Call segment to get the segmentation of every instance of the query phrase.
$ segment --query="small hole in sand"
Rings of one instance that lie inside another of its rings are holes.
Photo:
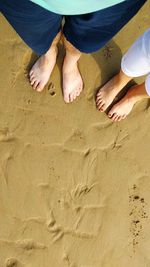
[[[30,99],[26,102],[29,104],[31,104],[31,100]]]
[[[50,95],[54,97],[56,95],[55,91],[50,91]]]

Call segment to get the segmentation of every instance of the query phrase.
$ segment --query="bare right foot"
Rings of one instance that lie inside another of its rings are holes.
[[[43,90],[49,79],[56,62],[58,51],[57,45],[61,37],[61,32],[59,32],[54,39],[51,45],[51,46],[47,52],[39,58],[33,66],[29,73],[30,82],[34,90],[36,90],[39,92]]]
[[[58,49],[59,48],[55,47],[49,51],[45,54],[40,57],[33,66],[29,73],[30,81],[31,84],[34,90],[36,90],[39,92],[43,90],[49,79],[56,62],[57,55],[58,51]]]
[[[115,76],[102,87],[97,94],[96,99],[96,104],[99,110],[102,112],[106,111],[107,109],[113,101],[116,96],[123,88],[132,78],[127,76],[126,76],[121,70],[120,73]]]
[[[131,111],[134,105],[139,101],[146,98],[149,98],[149,96],[146,91],[145,87],[145,83],[143,83],[143,84],[135,86],[130,88],[126,95],[116,104],[112,107],[108,114],[108,116],[113,122],[120,121],[126,118],[127,116]]]

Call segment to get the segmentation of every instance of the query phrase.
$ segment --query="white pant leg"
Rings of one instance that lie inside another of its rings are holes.
[[[129,49],[122,59],[121,66],[122,71],[128,76],[131,77],[137,77],[145,75],[149,73],[150,73],[150,56],[147,51],[150,51],[150,47],[149,49],[147,49],[150,44],[150,29],[147,31],[141,36],[137,39]]]
[[[150,75],[148,75],[145,82],[145,88],[148,95],[150,96]]]

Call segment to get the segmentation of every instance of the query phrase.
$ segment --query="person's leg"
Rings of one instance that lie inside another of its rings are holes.
[[[12,26],[24,41],[35,53],[41,57],[33,67],[30,73],[30,77],[31,83],[38,91],[41,91],[48,80],[49,77],[55,64],[57,51],[56,45],[59,40],[61,28],[62,16],[49,11],[35,4],[29,0],[24,0],[20,1],[16,0],[0,0],[0,10],[5,17]]]
[[[125,55],[123,56],[121,64],[121,70],[119,74],[114,77],[109,81],[100,89],[98,93],[97,92],[96,102],[98,109],[102,112],[106,111],[106,110],[113,101],[116,96],[123,88],[133,77],[137,77],[145,75],[149,73],[150,69],[150,65],[147,54],[144,47],[145,47],[144,43],[146,38],[150,40],[150,32],[149,29],[146,33],[139,37],[129,49]]]
[[[72,102],[72,101],[76,99],[77,96],[79,96],[83,88],[83,83],[78,67],[78,61],[81,56],[81,52],[77,49],[69,42],[68,42],[64,36],[63,37],[63,42],[65,47],[66,53],[63,64],[62,75],[63,73],[63,89],[64,99],[66,103]]]
[[[65,44],[67,51],[63,69],[63,89],[65,97],[66,102],[72,101],[78,95],[81,90],[82,80],[79,72],[77,67],[77,63],[80,57],[82,51],[84,53],[89,53],[94,52],[99,49],[107,43],[127,22],[137,13],[140,8],[147,0],[133,0],[131,1],[125,1],[122,3],[106,9],[84,15],[70,16],[65,16],[65,23],[63,31],[65,37],[67,41]]]
[[[121,66],[121,70],[119,74],[113,78],[98,92],[96,101],[98,109],[101,111],[103,111],[108,107],[115,97],[122,89],[133,77],[137,77],[145,75],[150,72],[150,50],[149,46],[150,40],[150,29],[148,29],[143,35],[139,37],[129,49],[122,59]],[[130,88],[124,98],[111,108],[108,115],[113,121],[119,121],[125,118],[129,114],[133,107],[136,102],[144,98],[149,97],[149,90],[150,84],[149,79],[150,81],[149,75],[146,80],[145,84],[135,86]]]

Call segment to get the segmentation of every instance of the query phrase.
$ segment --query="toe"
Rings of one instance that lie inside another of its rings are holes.
[[[76,92],[76,96],[79,96],[82,90],[82,86],[81,88],[78,88],[80,89]]]
[[[114,113],[111,109],[108,114],[108,117],[111,118],[113,118],[111,117],[115,114]]]
[[[102,102],[104,105],[104,101],[101,99],[99,99],[96,103],[97,106],[100,106]]]
[[[33,83],[37,80],[35,79],[37,78],[33,77],[29,79],[31,80],[30,81],[31,85],[33,85]]]
[[[77,90],[76,90],[75,94],[75,98],[79,96],[80,94],[80,89],[79,89]]]
[[[118,121],[121,121],[123,116],[118,116]]]
[[[123,121],[126,117],[126,115],[123,115],[122,117]]]
[[[103,111],[105,103],[102,101],[99,105],[98,109],[101,111]]]
[[[101,96],[101,91],[99,90],[97,94],[97,98]]]
[[[117,116],[116,112],[115,114],[114,112],[111,117],[110,117],[113,122]]]
[[[106,111],[105,110],[105,104],[103,104],[99,110],[102,112]]]
[[[74,101],[77,97],[77,93],[73,95],[73,99]]]
[[[36,89],[39,83],[39,81],[36,81],[33,85],[33,89]]]
[[[113,115],[114,114],[108,113],[108,117],[111,119]]]
[[[37,91],[40,92],[44,89],[44,85],[45,86],[43,82],[39,82],[38,86],[36,88]]]
[[[64,101],[67,103],[71,102],[70,101],[69,94],[65,93],[64,94]]]
[[[34,71],[31,69],[30,73],[29,71],[29,76],[32,76]]]
[[[30,78],[29,76],[30,82],[34,77],[34,72],[31,76],[30,74]]]
[[[98,104],[98,109],[102,112],[103,112],[105,104],[103,100]]]
[[[76,94],[76,96],[79,96],[81,92],[81,90],[78,90]]]
[[[70,95],[71,99],[71,102],[76,99],[77,95],[76,97],[76,92],[72,92]]]
[[[101,95],[96,97],[96,102],[99,102],[97,101],[102,100],[102,96]]]
[[[32,86],[36,81],[36,80],[37,79],[33,78],[30,83],[31,83]]]
[[[114,120],[116,123],[118,121],[120,116],[118,114]]]
[[[70,92],[69,99],[70,97],[70,102],[73,102],[74,98],[74,92],[72,92],[71,94]]]

